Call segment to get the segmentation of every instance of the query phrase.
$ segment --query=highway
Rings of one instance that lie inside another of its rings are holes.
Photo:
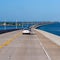
[[[40,37],[38,36],[39,33],[33,30],[32,30],[32,34],[31,35],[23,35],[20,30],[18,30],[13,32],[9,32],[9,33],[2,34],[0,35],[0,60],[60,60],[59,57],[60,57],[60,51],[57,51],[57,49],[60,50],[60,47],[56,46],[56,51],[54,52],[55,53],[57,52],[58,53],[57,55],[58,55],[58,57],[56,57],[55,55],[52,55],[53,52],[51,54],[51,51],[49,50],[51,47],[50,48],[49,47],[47,48],[47,46],[50,46],[49,43],[52,43],[48,41],[48,45],[46,45],[47,42],[43,41],[42,35],[41,35],[41,40]],[[51,44],[51,46],[55,46],[55,44],[53,43]],[[44,39],[47,39],[44,37]],[[42,42],[45,42],[45,43]],[[41,41],[42,40],[42,41]],[[45,45],[44,44],[45,44]],[[53,51],[53,50],[52,50]]]

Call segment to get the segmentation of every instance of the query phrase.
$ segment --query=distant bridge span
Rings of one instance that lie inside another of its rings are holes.
[[[29,28],[36,28],[43,25],[52,24],[53,22],[49,23],[39,23],[35,24]]]

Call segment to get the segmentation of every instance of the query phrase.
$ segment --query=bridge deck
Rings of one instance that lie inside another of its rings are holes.
[[[41,34],[33,30],[32,33],[34,34],[28,35],[22,35],[21,31],[18,30],[18,31],[11,32],[0,35],[0,46],[2,46],[0,49],[0,60],[60,60],[60,47],[50,41],[45,37]],[[7,42],[8,41],[10,42]]]

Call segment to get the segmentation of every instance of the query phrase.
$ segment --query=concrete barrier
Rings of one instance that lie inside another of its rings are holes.
[[[11,29],[9,30],[0,30],[0,34],[1,34],[13,31],[18,30],[20,29]]]
[[[37,31],[44,35],[46,37],[53,42],[60,46],[60,36],[55,35],[51,33],[41,30],[35,29]]]

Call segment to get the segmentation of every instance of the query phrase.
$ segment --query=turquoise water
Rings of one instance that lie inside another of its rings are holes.
[[[36,29],[39,29],[52,33],[60,36],[60,23],[52,23],[54,24],[42,25],[44,26],[40,26]]]

